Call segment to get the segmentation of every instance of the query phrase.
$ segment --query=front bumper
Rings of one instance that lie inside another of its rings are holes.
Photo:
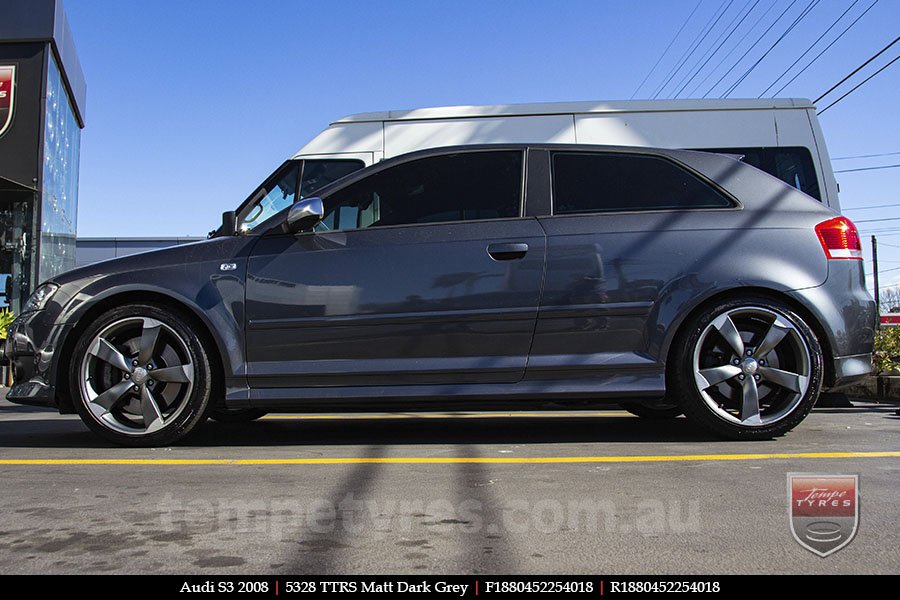
[[[20,404],[58,408],[58,404],[51,374],[58,330],[56,326],[47,323],[49,317],[43,310],[19,316],[10,326],[2,354],[9,362],[13,375],[13,385],[7,394],[6,399],[11,402]],[[42,336],[39,332],[47,332]]]

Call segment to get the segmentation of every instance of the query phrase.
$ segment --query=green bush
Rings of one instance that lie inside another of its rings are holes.
[[[900,326],[886,326],[876,332],[875,343],[875,352],[873,357],[873,361],[876,373],[885,373],[895,370],[900,369]]]
[[[5,339],[7,336],[7,330],[9,326],[13,321],[15,317],[14,313],[8,309],[0,309],[0,339]]]

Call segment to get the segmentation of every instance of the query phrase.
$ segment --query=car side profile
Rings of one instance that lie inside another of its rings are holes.
[[[206,419],[250,420],[270,411],[433,409],[454,406],[531,409],[547,403],[615,402],[644,417],[665,418],[682,414],[716,434],[732,439],[765,439],[786,433],[806,417],[821,391],[870,373],[876,308],[864,285],[859,236],[851,222],[805,194],[732,156],[690,151],[580,145],[502,144],[431,149],[400,156],[357,171],[301,199],[299,179],[282,186],[288,206],[245,231],[233,220],[207,241],[112,260],[70,271],[39,287],[10,329],[5,350],[15,369],[9,400],[77,412],[90,429],[119,445],[166,445],[185,437]]]

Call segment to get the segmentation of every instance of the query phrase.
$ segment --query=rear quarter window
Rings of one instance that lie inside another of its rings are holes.
[[[731,201],[697,176],[672,161],[657,156],[630,154],[560,152],[553,155],[552,166],[554,215],[607,212],[726,208],[733,206]]]

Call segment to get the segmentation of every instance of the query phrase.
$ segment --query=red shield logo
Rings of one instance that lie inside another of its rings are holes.
[[[0,137],[7,131],[12,120],[14,104],[15,86],[15,66],[0,66]]]
[[[851,542],[857,531],[859,519],[858,475],[826,475],[789,473],[787,485],[790,525],[793,536],[803,547],[820,556],[824,557],[836,552]]]

